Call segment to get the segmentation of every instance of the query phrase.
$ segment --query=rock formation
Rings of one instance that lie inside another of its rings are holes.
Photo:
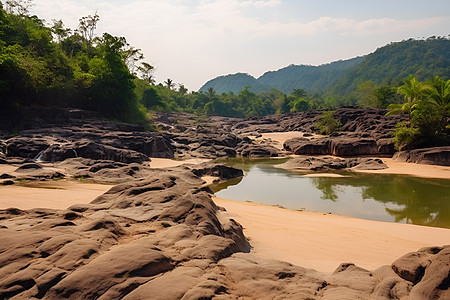
[[[238,170],[219,165],[208,164],[194,167],[183,166],[171,169],[155,170],[144,179],[132,181],[115,186],[89,204],[73,206],[66,210],[36,209],[25,211],[13,208],[0,211],[0,298],[4,299],[95,299],[244,299],[407,299],[445,299],[449,297],[449,282],[450,246],[427,248],[405,255],[390,266],[385,266],[373,271],[366,270],[349,263],[343,263],[330,275],[275,260],[263,259],[250,253],[250,245],[243,235],[241,226],[235,220],[225,218],[212,200],[207,188],[202,188],[203,181],[197,176],[212,175],[224,178],[242,175]]]

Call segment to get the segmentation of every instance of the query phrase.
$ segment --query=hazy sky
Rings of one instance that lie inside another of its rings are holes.
[[[206,81],[220,75],[242,72],[258,77],[268,70],[276,70],[291,64],[307,64],[316,65],[367,54],[390,42],[411,38],[420,38],[434,35],[445,36],[450,35],[450,0],[376,0],[169,0],[57,0],[35,0],[32,12],[45,20],[62,19],[66,26],[73,29],[77,27],[79,18],[97,11],[100,16],[97,33],[107,32],[117,36],[125,36],[130,44],[143,50],[146,61],[155,66],[157,83],[170,78],[175,82],[184,84],[189,90],[198,90]]]

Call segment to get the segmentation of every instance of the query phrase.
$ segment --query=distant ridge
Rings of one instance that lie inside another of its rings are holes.
[[[319,92],[332,84],[349,69],[357,65],[363,61],[365,57],[357,57],[347,60],[342,60],[318,66],[306,65],[291,65],[276,71],[269,71],[265,73],[257,79],[248,74],[240,73],[220,76],[209,81],[202,86],[199,91],[206,92],[211,86],[218,93],[225,93],[232,92],[236,94],[243,90],[246,86],[250,86],[250,90],[256,93],[264,91],[268,91],[273,88],[277,89],[285,93],[290,93],[293,89],[302,88],[311,92]]]
[[[291,65],[276,71],[268,71],[258,78],[242,73],[232,74],[218,77],[210,80],[201,87],[200,91],[206,92],[211,87],[218,93],[225,93],[232,92],[237,94],[246,86],[250,86],[250,90],[257,93],[275,88],[287,94],[291,93],[293,89],[301,88],[310,93],[320,93],[331,91],[336,94],[345,95],[354,91],[360,83],[371,80],[376,84],[397,84],[411,73],[420,80],[425,80],[434,76],[439,76],[444,79],[449,79],[450,73],[450,40],[445,37],[431,37],[425,40],[416,40],[412,39],[391,43],[379,48],[371,54],[346,60],[341,60],[318,66],[304,65]]]

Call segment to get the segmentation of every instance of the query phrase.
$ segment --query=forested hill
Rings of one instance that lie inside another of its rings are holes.
[[[334,93],[344,95],[356,90],[358,85],[366,81],[371,81],[375,84],[392,84],[396,85],[411,74],[415,76],[418,80],[426,80],[438,76],[444,79],[449,79],[450,73],[450,40],[443,37],[432,37],[425,40],[418,40],[410,39],[405,41],[393,43],[377,49],[374,53],[367,55],[365,59],[357,66],[345,74],[331,89]]]
[[[211,86],[218,94],[232,92],[235,94],[239,94],[246,86],[250,86],[252,92],[258,93],[263,91],[267,91],[271,89],[271,87],[259,83],[257,79],[252,76],[248,74],[242,73],[235,73],[237,74],[232,74],[218,77],[209,81],[201,87],[200,91],[206,92]]]
[[[364,57],[358,57],[348,60],[335,62],[319,66],[291,65],[276,71],[268,71],[258,79],[246,74],[246,80],[242,80],[244,74],[237,74],[218,77],[207,82],[199,91],[205,91],[212,86],[218,93],[227,92],[239,93],[245,86],[250,86],[250,90],[254,92],[267,91],[274,88],[288,94],[295,89],[303,89],[310,93],[317,93],[331,91],[335,94],[347,95],[356,90],[359,84],[369,80],[376,84],[398,84],[411,73],[420,80],[425,80],[437,75],[447,80],[450,73],[450,40],[443,37],[432,37],[425,40],[417,40],[411,39],[404,41],[389,44]]]
[[[274,71],[269,71],[265,73],[257,79],[247,74],[240,73],[220,76],[205,83],[199,90],[205,92],[211,87],[218,93],[225,93],[232,92],[236,94],[243,90],[246,86],[250,86],[251,91],[257,93],[264,91],[268,91],[273,88],[285,93],[289,94],[295,89],[301,88],[310,92],[320,92],[327,88],[350,69],[362,62],[364,58],[362,56],[348,60],[342,60],[318,66],[304,65],[293,65]]]

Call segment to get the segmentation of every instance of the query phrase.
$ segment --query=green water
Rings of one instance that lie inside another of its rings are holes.
[[[368,174],[348,172],[335,172],[346,177],[308,177],[303,174],[289,171],[274,167],[274,165],[285,162],[286,159],[245,160],[239,159],[229,159],[224,161],[229,165],[243,169],[245,173],[244,177],[231,180],[223,184],[210,186],[218,197],[240,201],[250,201],[263,204],[276,205],[291,209],[313,211],[343,215],[372,220],[403,223],[450,228],[450,180],[421,178],[401,175],[375,174]]]

